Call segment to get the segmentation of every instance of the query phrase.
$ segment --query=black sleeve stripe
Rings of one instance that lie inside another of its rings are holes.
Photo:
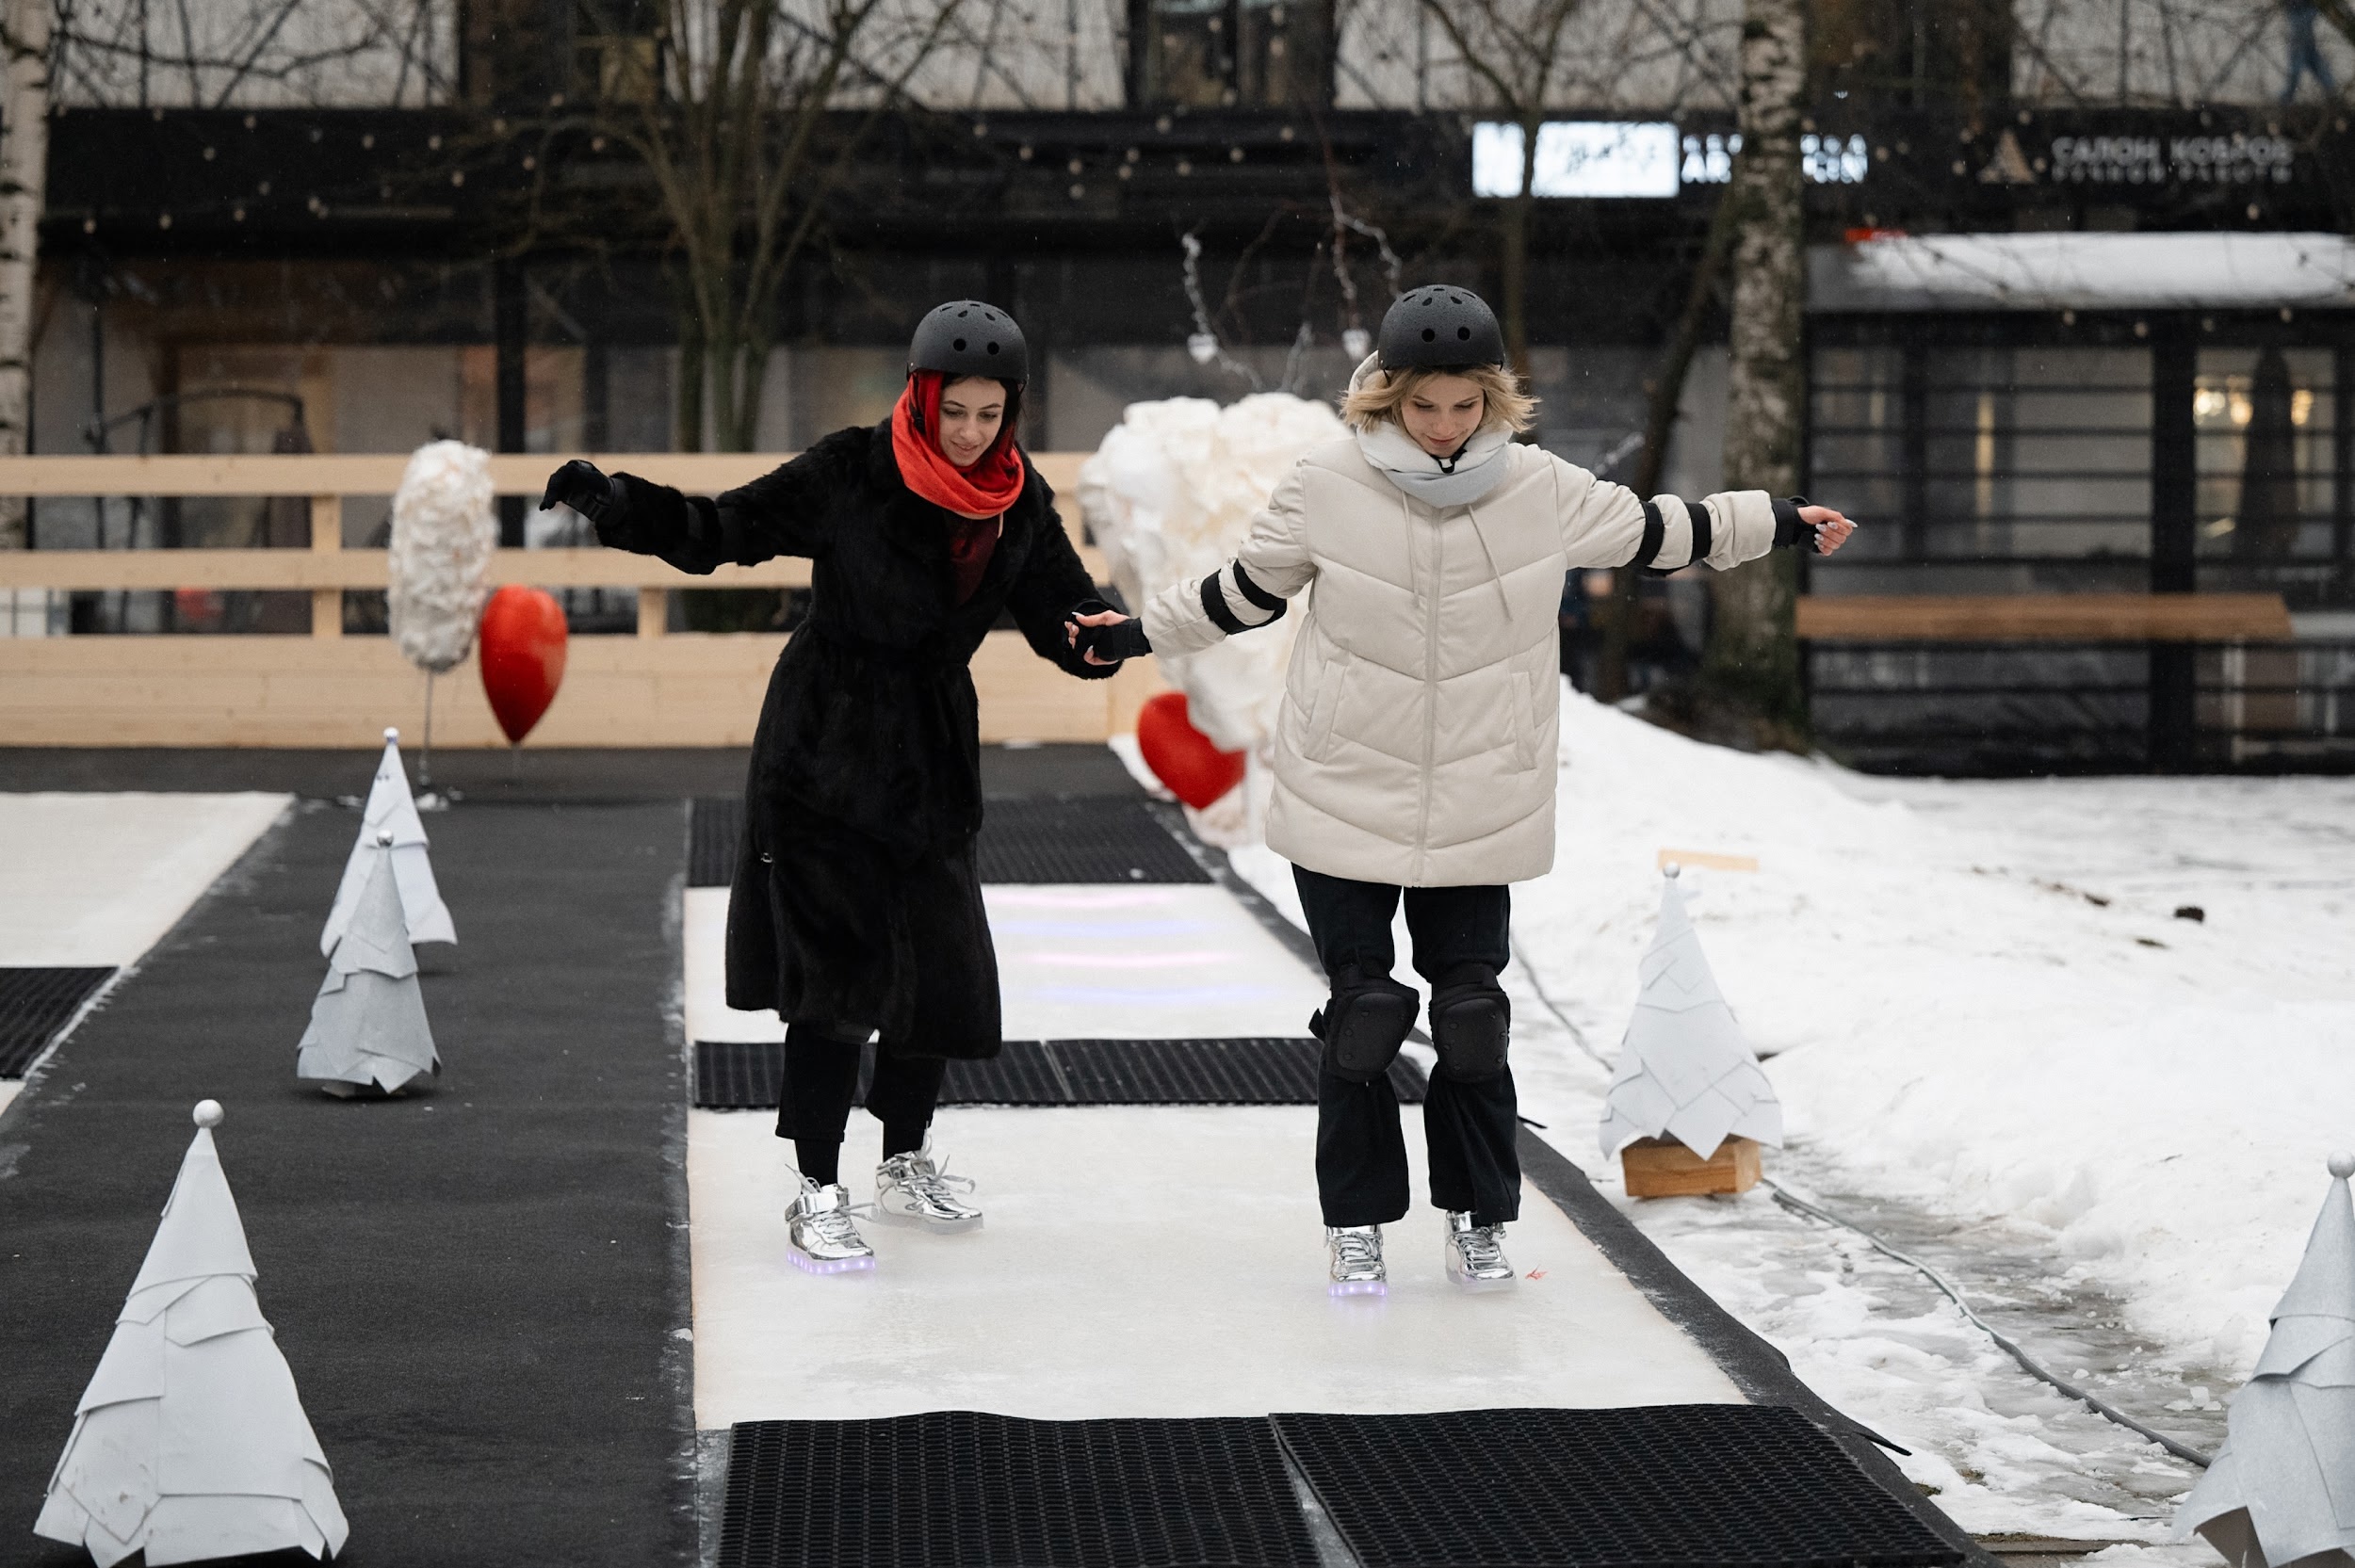
[[[1200,588],[1201,602],[1206,614],[1225,635],[1233,636],[1249,629],[1227,606],[1220,582],[1220,574],[1215,572],[1203,579]]]
[[[1649,568],[1657,558],[1665,542],[1665,523],[1655,503],[1646,499],[1642,504],[1644,523],[1640,544],[1629,565],[1639,570]]]
[[[1262,589],[1249,575],[1239,560],[1232,564],[1232,574],[1238,590],[1250,604],[1262,610],[1272,612],[1266,624],[1282,617],[1290,607],[1288,601]]]
[[[1687,499],[1684,504],[1690,523],[1692,534],[1692,544],[1688,564],[1700,563],[1710,554],[1713,544],[1713,525],[1706,506]]]

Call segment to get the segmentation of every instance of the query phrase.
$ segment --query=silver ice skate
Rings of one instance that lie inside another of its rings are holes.
[[[1448,1211],[1443,1256],[1448,1276],[1466,1290],[1483,1291],[1509,1287],[1517,1277],[1502,1248],[1502,1223],[1485,1226],[1474,1224],[1469,1212]]]
[[[1383,1255],[1381,1231],[1378,1224],[1354,1227],[1327,1227],[1325,1232],[1329,1255],[1329,1293],[1334,1296],[1387,1294],[1387,1272]]]
[[[943,1162],[935,1164],[929,1137],[921,1150],[888,1156],[876,1172],[876,1218],[891,1223],[920,1226],[934,1231],[953,1233],[976,1230],[983,1226],[983,1213],[976,1206],[961,1199],[959,1193],[971,1194],[975,1185],[970,1178],[948,1175]]]
[[[844,1186],[823,1185],[804,1177],[798,1194],[786,1211],[788,1223],[788,1256],[795,1266],[812,1273],[828,1274],[873,1269],[875,1255],[853,1223],[854,1211]]]

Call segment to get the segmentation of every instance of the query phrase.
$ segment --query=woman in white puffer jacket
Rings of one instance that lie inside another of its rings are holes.
[[[1293,863],[1303,906],[1333,994],[1310,1025],[1324,1045],[1316,1162],[1336,1294],[1385,1289],[1380,1228],[1408,1210],[1408,1166],[1389,1068],[1416,1020],[1418,994],[1392,978],[1391,920],[1403,895],[1417,970],[1432,987],[1429,1030],[1438,1059],[1423,1106],[1433,1203],[1446,1213],[1445,1260],[1451,1276],[1471,1289],[1508,1285],[1515,1276],[1501,1246],[1502,1224],[1518,1217],[1517,1102],[1506,1059],[1510,1006],[1496,978],[1508,961],[1509,885],[1551,869],[1559,715],[1558,608],[1566,573],[1587,567],[1730,568],[1780,544],[1836,550],[1854,526],[1835,510],[1753,491],[1647,500],[1513,437],[1529,425],[1535,406],[1506,372],[1495,317],[1471,292],[1437,284],[1405,294],[1385,316],[1378,350],[1357,368],[1342,410],[1355,436],[1310,449],[1255,518],[1234,560],[1200,583],[1176,586],[1144,605],[1140,621],[1102,613],[1080,618],[1070,634],[1092,660],[1192,651],[1282,617],[1294,595],[1309,590],[1274,746],[1268,845]]]

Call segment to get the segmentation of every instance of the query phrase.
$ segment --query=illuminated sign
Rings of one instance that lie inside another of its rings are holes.
[[[1679,194],[1678,130],[1671,122],[1551,121],[1539,126],[1531,187],[1535,196],[1572,198],[1668,198]],[[1475,196],[1511,197],[1520,195],[1525,145],[1522,126],[1506,122],[1480,122],[1472,130],[1472,184]]]
[[[1532,186],[1537,197],[1604,199],[1675,197],[1682,186],[1726,184],[1743,141],[1739,133],[1681,135],[1671,122],[1551,121],[1539,127]],[[1472,194],[1481,197],[1513,197],[1520,194],[1524,146],[1522,127],[1509,122],[1479,122],[1472,128]],[[1824,185],[1860,185],[1871,167],[1871,154],[1864,136],[1807,135],[1800,138],[1801,166],[1808,182]]]

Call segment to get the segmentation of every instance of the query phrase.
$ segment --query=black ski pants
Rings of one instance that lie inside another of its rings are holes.
[[[776,1135],[794,1140],[797,1165],[804,1175],[827,1186],[838,1181],[839,1150],[858,1088],[864,1043],[805,1025],[792,1024],[788,1026]],[[934,1113],[948,1065],[946,1058],[901,1056],[879,1043],[865,1104],[868,1110],[883,1123],[883,1157],[919,1150]]]
[[[1396,962],[1391,925],[1403,897],[1416,971],[1431,983],[1459,964],[1478,963],[1501,974],[1509,961],[1509,888],[1502,885],[1409,888],[1335,878],[1296,866],[1293,872],[1312,940],[1328,979],[1340,984],[1346,970],[1361,981],[1389,976]],[[1476,1224],[1501,1223],[1519,1218],[1518,1101],[1509,1065],[1496,1079],[1469,1084],[1434,1071],[1423,1108],[1432,1203],[1441,1209],[1470,1212]],[[1325,1224],[1357,1226],[1396,1221],[1409,1209],[1409,1172],[1396,1093],[1387,1079],[1362,1085],[1321,1070],[1316,1168]]]

